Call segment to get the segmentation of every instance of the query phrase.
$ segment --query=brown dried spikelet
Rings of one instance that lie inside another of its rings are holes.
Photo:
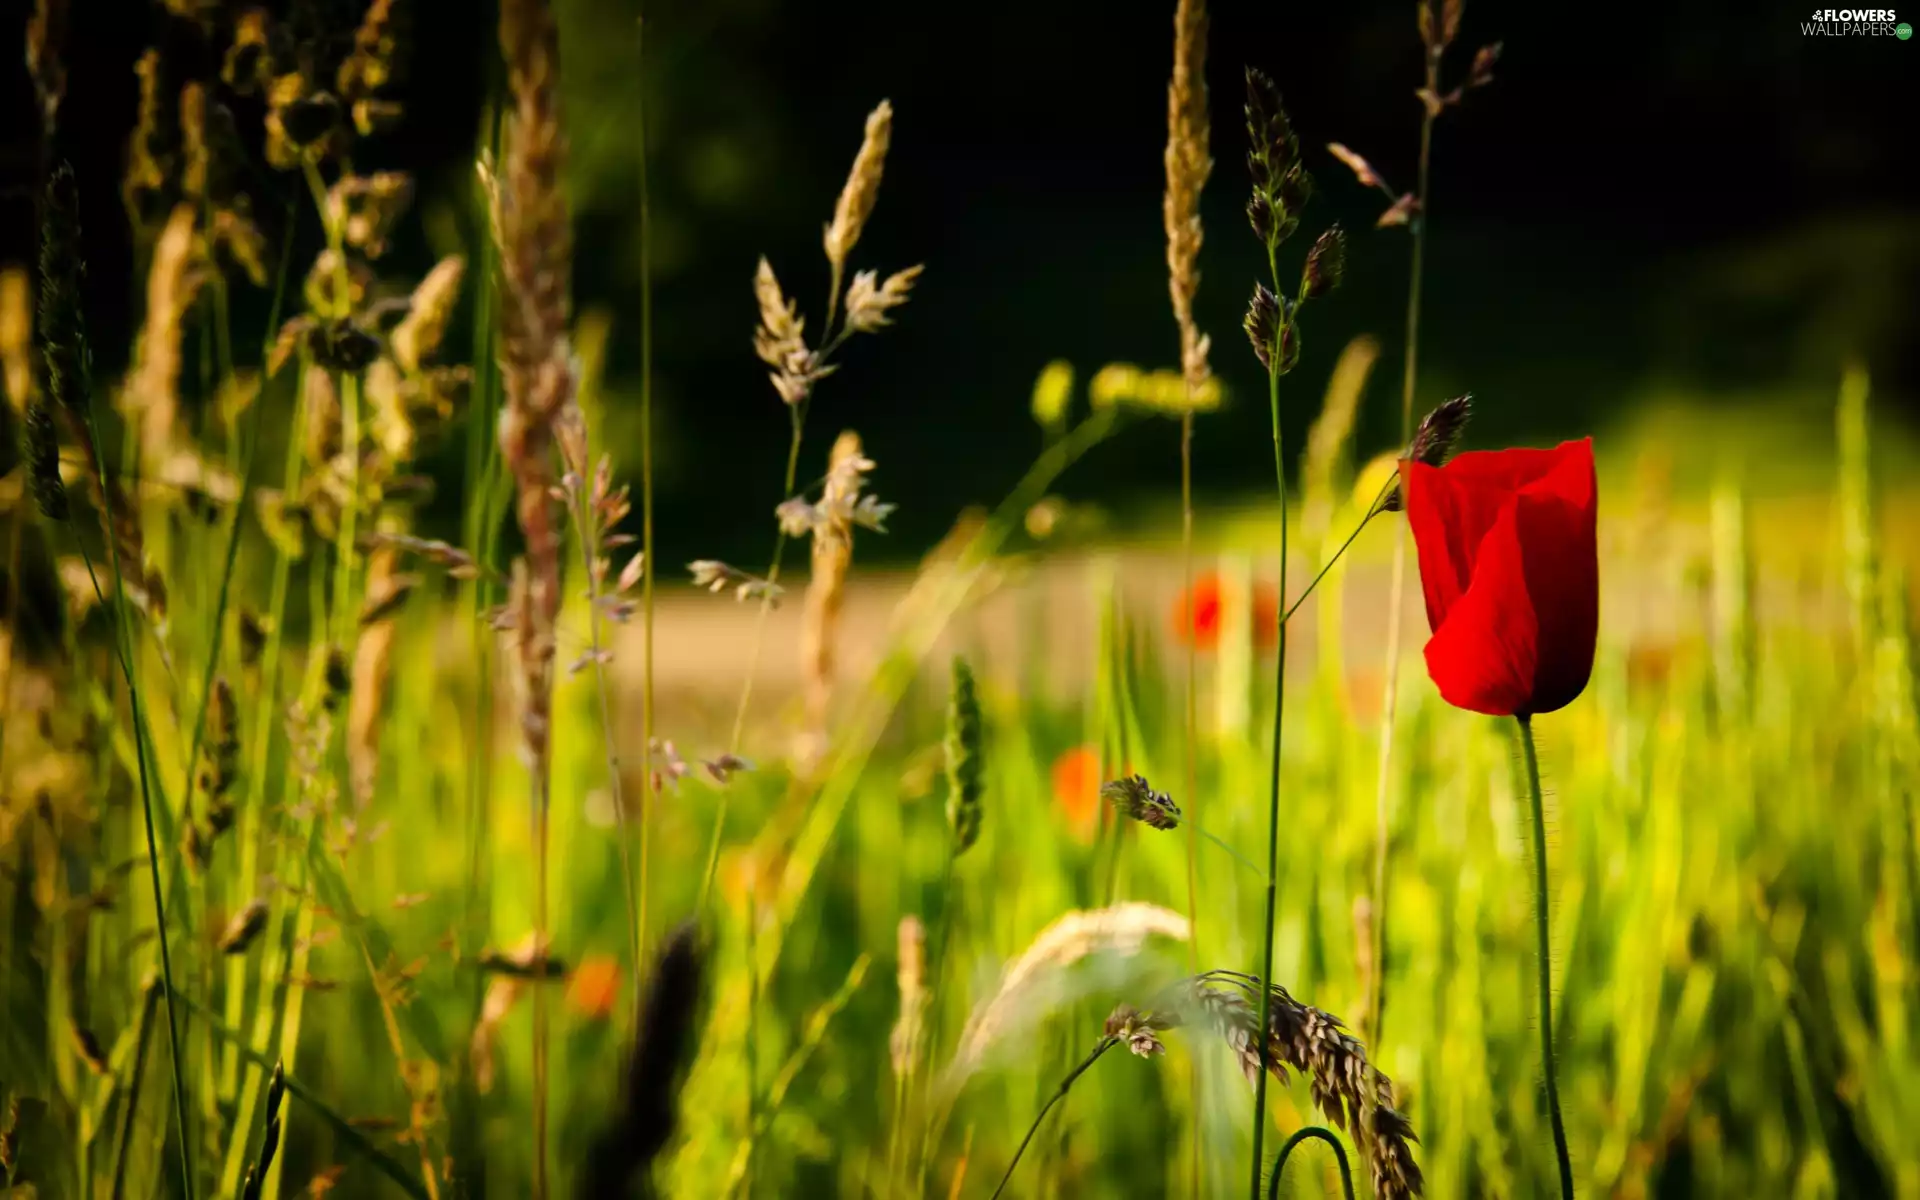
[[[1369,1062],[1364,1047],[1334,1015],[1297,1001],[1281,987],[1271,986],[1265,1052],[1269,1069],[1284,1085],[1289,1067],[1307,1076],[1314,1103],[1334,1126],[1349,1133],[1368,1159],[1375,1195],[1385,1200],[1408,1200],[1423,1194],[1424,1179],[1412,1151],[1417,1138],[1408,1119],[1395,1108],[1392,1082]],[[1260,1073],[1262,1052],[1258,1026],[1259,980],[1239,972],[1215,970],[1190,978],[1175,986],[1155,1012],[1169,1020],[1168,1028],[1197,1018],[1218,1033],[1233,1050],[1250,1082]]]
[[[1134,775],[1127,778],[1111,781],[1101,786],[1100,795],[1119,815],[1159,830],[1169,830],[1179,827],[1182,815],[1181,810],[1168,794],[1154,790],[1144,776]]]
[[[1405,452],[1404,460],[1436,467],[1443,465],[1451,456],[1471,416],[1471,394],[1444,401],[1423,418]],[[1377,510],[1387,512],[1401,511],[1404,501],[1401,482],[1397,481],[1379,503]]]
[[[823,249],[838,281],[848,256],[856,244],[875,206],[890,142],[893,113],[889,102],[883,99],[867,118],[863,141],[836,203],[833,218],[823,231]]]
[[[198,783],[210,806],[228,794],[237,778],[240,741],[237,704],[232,686],[224,676],[216,676],[208,699],[202,763]]]
[[[1205,70],[1208,21],[1204,0],[1179,0],[1174,18],[1175,36],[1173,73],[1168,90],[1168,136],[1164,154],[1166,178],[1163,206],[1171,300],[1181,340],[1182,374],[1191,393],[1203,386],[1210,372],[1208,361],[1209,340],[1197,330],[1192,309],[1200,278],[1197,262],[1203,239],[1198,200],[1213,166],[1209,148],[1210,127]]]
[[[228,922],[218,940],[218,946],[222,953],[230,956],[245,953],[265,928],[269,909],[263,900],[256,898],[250,902]]]

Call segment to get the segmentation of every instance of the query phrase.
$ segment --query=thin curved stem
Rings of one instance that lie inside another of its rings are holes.
[[[1083,1074],[1108,1050],[1118,1042],[1116,1038],[1108,1036],[1102,1038],[1091,1053],[1064,1077],[1056,1091],[1042,1107],[1027,1131],[1001,1179],[992,1194],[992,1200],[997,1200],[1004,1192],[1018,1164],[1052,1107],[1065,1097],[1073,1084]]]
[[[1569,1152],[1557,1089],[1552,1028],[1551,968],[1548,902],[1548,872],[1542,796],[1536,750],[1529,715],[1517,716],[1531,804],[1535,899],[1535,928],[1537,943],[1537,986],[1545,1088],[1558,1167],[1562,1200],[1573,1200],[1574,1191]]]
[[[1303,591],[1285,611],[1280,618],[1282,624],[1288,621],[1313,592],[1371,521],[1378,514],[1378,510],[1371,510],[1362,519],[1337,550],[1328,559]]]
[[[756,616],[746,677],[744,681],[728,746],[730,754],[739,754],[764,637],[766,619],[772,607],[787,538],[783,527],[778,533],[770,567],[766,577],[768,589],[762,599]],[[704,912],[710,895],[729,807],[730,791],[722,787],[717,801],[697,909]],[[804,426],[804,401],[790,408],[791,434],[782,495],[783,500],[792,496],[797,478],[797,468]]]
[[[1276,1158],[1267,1193],[1268,1200],[1278,1200],[1280,1182],[1289,1158],[1295,1149],[1305,1141],[1317,1138],[1326,1142],[1332,1149],[1338,1166],[1345,1200],[1354,1200],[1355,1194],[1350,1167],[1344,1146],[1330,1130],[1320,1126],[1306,1126],[1295,1132],[1282,1146]]]

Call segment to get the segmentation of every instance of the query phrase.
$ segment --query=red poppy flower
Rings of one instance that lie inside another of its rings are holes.
[[[1442,467],[1403,461],[1409,523],[1414,536],[1432,637],[1424,650],[1429,672],[1444,699],[1455,706],[1490,715],[1529,715],[1561,709],[1584,690],[1591,672],[1597,634],[1598,592],[1595,476],[1591,438],[1548,449],[1519,449],[1461,454]]]
[[[1176,597],[1173,612],[1174,633],[1181,644],[1191,643],[1201,650],[1210,651],[1217,649],[1223,626],[1223,592],[1221,580],[1216,574],[1206,573],[1195,577],[1192,587]],[[1255,641],[1261,649],[1270,648],[1277,640],[1279,612],[1276,594],[1270,584],[1255,584],[1254,597]]]

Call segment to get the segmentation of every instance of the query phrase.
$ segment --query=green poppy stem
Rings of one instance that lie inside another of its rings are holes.
[[[1545,1088],[1557,1161],[1562,1200],[1573,1200],[1574,1190],[1570,1158],[1558,1094],[1554,1060],[1548,896],[1548,875],[1542,794],[1536,749],[1529,714],[1517,715],[1531,804],[1533,843],[1539,1013]]]

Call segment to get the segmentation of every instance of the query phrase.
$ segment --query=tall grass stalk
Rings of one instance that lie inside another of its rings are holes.
[[[1180,336],[1185,404],[1180,421],[1182,594],[1191,597],[1193,585],[1193,435],[1198,392],[1209,376],[1208,340],[1198,329],[1192,310],[1200,279],[1197,259],[1204,237],[1198,202],[1211,171],[1208,93],[1205,77],[1208,24],[1205,0],[1178,0],[1175,10],[1172,72],[1168,88],[1168,135],[1164,155],[1166,184],[1163,201],[1171,304]],[[1186,795],[1190,807],[1198,805],[1196,638],[1188,636],[1184,664],[1182,758]],[[1190,828],[1186,840],[1186,915],[1193,932],[1188,945],[1190,971],[1199,971],[1198,840]],[[1190,1135],[1190,1187],[1195,1196],[1201,1193],[1199,1069],[1195,1059],[1190,1086],[1193,1102]]]
[[[118,657],[127,688],[156,926],[156,935],[165,990],[168,1042],[183,1195],[192,1200],[195,1186],[180,1035],[175,1014],[175,986],[155,830],[154,800],[150,766],[151,750],[137,682],[136,645],[128,611],[131,605],[124,586],[119,539],[114,533],[113,494],[116,487],[98,450],[100,444],[96,396],[87,388],[85,420],[90,443],[94,450],[94,470],[99,474],[107,553],[111,562]],[[93,565],[81,542],[89,576],[93,576]]]
[[[1280,778],[1282,758],[1288,626],[1283,620],[1277,630],[1274,709],[1269,777],[1269,827],[1261,950],[1259,1030],[1267,1029],[1270,1016],[1280,848]],[[1288,499],[1278,383],[1284,362],[1278,344],[1269,356],[1268,374],[1270,414],[1280,520],[1278,579],[1278,596],[1286,597],[1289,524]],[[1261,1038],[1261,1069],[1255,1081],[1255,1094],[1250,1196],[1258,1200],[1263,1163],[1262,1150],[1265,1132],[1269,1050],[1268,1039]],[[1270,277],[1277,292],[1280,285],[1276,244],[1269,242],[1267,253]]]
[[[1572,1169],[1558,1093],[1553,1040],[1548,872],[1543,800],[1536,750],[1530,715],[1516,717],[1528,785],[1534,867],[1536,958],[1539,1027],[1541,1040],[1543,1077],[1556,1156],[1562,1200],[1574,1200]]]
[[[655,572],[657,562],[654,536],[655,508],[653,440],[653,311],[651,265],[651,212],[647,170],[646,75],[641,50],[644,46],[644,22],[636,50],[639,77],[636,125],[639,142],[638,181],[640,210],[641,362],[642,543],[644,570],[642,581],[643,634],[642,754],[643,764],[642,780],[643,798],[640,835],[639,940],[644,943],[649,892],[648,876],[654,803],[652,761],[656,713],[655,670]]]
[[[1372,887],[1372,988],[1362,1035],[1371,1045],[1381,1046],[1387,978],[1388,869],[1391,849],[1390,804],[1392,796],[1394,735],[1397,719],[1402,628],[1407,576],[1407,537],[1404,521],[1396,521],[1387,609],[1387,631],[1375,796],[1375,835]],[[1418,358],[1433,132],[1438,113],[1431,104],[1423,105],[1414,210],[1409,219],[1411,247],[1404,339],[1400,446],[1409,446],[1414,432],[1413,409],[1418,373]],[[1430,39],[1425,46],[1425,87],[1429,95],[1438,93],[1444,44]]]

